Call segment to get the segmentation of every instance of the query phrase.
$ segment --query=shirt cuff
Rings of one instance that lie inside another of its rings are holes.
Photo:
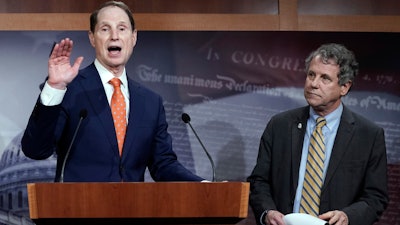
[[[45,84],[41,92],[40,97],[41,103],[46,106],[52,106],[56,105],[61,104],[62,101],[65,95],[67,89],[62,90],[51,87],[46,81]]]
[[[269,210],[266,210],[261,214],[260,219],[260,224],[265,225],[267,225],[265,223],[265,219],[267,214]]]

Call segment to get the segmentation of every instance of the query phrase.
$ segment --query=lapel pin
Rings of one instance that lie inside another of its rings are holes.
[[[299,128],[297,129],[301,129],[302,128],[302,124],[300,122],[297,127]]]

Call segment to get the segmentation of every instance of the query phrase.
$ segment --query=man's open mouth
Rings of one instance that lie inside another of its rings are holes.
[[[108,46],[108,51],[111,52],[112,52],[119,51],[117,52],[121,51],[121,47],[115,46],[110,46],[109,48]]]

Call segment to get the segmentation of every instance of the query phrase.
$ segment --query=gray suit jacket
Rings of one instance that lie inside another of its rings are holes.
[[[332,210],[343,210],[347,215],[351,225],[364,225],[371,224],[378,219],[388,204],[387,181],[387,166],[386,149],[383,129],[359,115],[344,107],[333,148],[331,157],[321,195],[320,214]],[[301,155],[307,120],[309,116],[309,106],[277,114],[272,117],[262,136],[256,165],[248,180],[251,184],[250,203],[258,223],[261,215],[265,210],[277,210],[285,214],[293,212],[293,206],[298,180]],[[303,125],[299,128],[299,123]]]

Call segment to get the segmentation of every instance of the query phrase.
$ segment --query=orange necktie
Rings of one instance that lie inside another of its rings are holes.
[[[126,131],[126,105],[125,100],[120,88],[121,82],[119,78],[114,78],[109,81],[109,83],[113,85],[114,89],[114,90],[111,101],[111,109],[114,122],[119,150],[119,154],[122,155],[122,150],[124,142]]]

